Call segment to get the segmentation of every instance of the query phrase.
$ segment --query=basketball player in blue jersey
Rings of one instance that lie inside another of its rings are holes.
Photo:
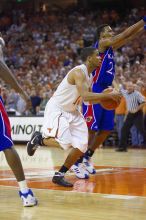
[[[102,65],[95,70],[92,74],[93,78],[92,89],[93,92],[99,93],[106,89],[110,86],[115,86],[113,87],[117,88],[115,80],[114,82],[115,72],[114,51],[132,40],[139,33],[146,29],[145,22],[146,24],[146,15],[144,18],[124,31],[118,35],[114,36],[113,30],[108,24],[104,24],[98,27],[96,33],[96,41],[93,46],[99,50],[102,61]],[[89,129],[89,144],[88,149],[84,155],[84,157],[81,157],[77,162],[77,163],[72,166],[71,170],[75,173],[78,178],[89,178],[87,177],[86,169],[90,174],[95,174],[96,172],[90,160],[93,155],[95,150],[105,141],[114,127],[114,110],[107,110],[103,108],[100,104],[95,104],[89,105],[83,104],[83,113],[86,120],[87,125]],[[85,171],[82,169],[82,162],[86,170]]]
[[[26,182],[22,165],[18,154],[13,146],[13,142],[11,138],[11,132],[10,123],[5,109],[4,106],[2,98],[0,93],[0,151],[4,151],[3,152],[6,158],[7,162],[14,174],[20,188],[19,194],[21,199],[22,199],[23,205],[23,206],[27,207],[28,206],[33,206],[37,205],[37,201],[33,194],[33,192],[28,187]],[[0,37],[0,77],[4,82],[8,84],[13,88],[14,88],[16,92],[20,93],[20,94],[26,101],[26,103],[29,99],[29,98],[21,88],[21,87],[18,83],[8,67],[7,66],[4,61],[3,54],[3,48],[5,44],[5,43],[2,37]]]

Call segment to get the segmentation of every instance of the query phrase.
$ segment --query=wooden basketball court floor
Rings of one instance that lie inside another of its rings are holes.
[[[91,220],[146,220],[146,150],[138,149],[133,150],[131,149],[126,153],[119,153],[114,151],[114,149],[101,149],[97,150],[93,159],[97,171],[96,175],[91,175],[89,180],[85,180],[77,179],[73,173],[69,172],[66,177],[69,180],[74,183],[74,187],[69,189],[55,185],[50,181],[56,169],[63,163],[68,153],[58,148],[42,148],[37,151],[34,157],[27,156],[25,146],[16,146],[17,149],[22,161],[25,170],[26,178],[30,187],[32,188],[39,201],[39,205],[35,207],[24,208],[18,196],[18,188],[14,177],[7,165],[3,153],[0,153],[0,159],[1,163],[0,170],[0,220],[8,219],[13,220]]]

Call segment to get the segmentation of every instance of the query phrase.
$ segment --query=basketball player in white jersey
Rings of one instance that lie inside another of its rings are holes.
[[[65,180],[64,175],[83,153],[87,150],[88,142],[88,129],[85,120],[83,116],[78,109],[78,105],[82,103],[82,100],[89,102],[93,102],[98,103],[103,100],[112,99],[119,101],[120,97],[119,93],[113,92],[109,94],[105,94],[101,93],[100,94],[89,92],[90,84],[91,84],[90,75],[95,68],[101,64],[101,59],[99,53],[97,49],[91,47],[83,48],[82,55],[82,60],[86,63],[81,65],[77,66],[71,70],[69,72],[60,84],[52,97],[48,102],[45,109],[44,116],[44,121],[43,125],[42,136],[40,132],[35,132],[30,140],[27,145],[27,149],[28,155],[32,156],[38,147],[44,145],[50,146],[51,140],[53,138],[58,142],[60,146],[64,149],[72,148],[64,164],[60,169],[59,172],[56,172],[52,180],[56,184],[67,187],[71,187],[74,185]]]

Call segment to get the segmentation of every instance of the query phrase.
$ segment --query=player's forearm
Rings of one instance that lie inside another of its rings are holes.
[[[111,98],[111,95],[109,94],[97,93],[87,92],[82,95],[83,101],[93,103],[91,102],[95,103],[99,103],[103,100],[106,100]]]
[[[116,43],[120,41],[124,40],[133,36],[134,35],[135,37],[137,33],[138,34],[143,27],[144,29],[144,22],[145,21],[141,20],[140,21],[133,25],[128,28],[120,34],[118,35],[113,38],[113,42]]]
[[[16,90],[15,91],[22,94],[23,92],[23,91],[14,77],[10,70],[4,62],[0,60],[0,77],[4,82],[9,84],[9,86],[10,84],[12,88]]]
[[[139,30],[129,37],[124,39],[125,40],[118,41],[118,42],[114,44],[113,49],[117,49],[130,42],[135,38],[140,35],[140,34],[144,32],[144,28],[142,26]]]

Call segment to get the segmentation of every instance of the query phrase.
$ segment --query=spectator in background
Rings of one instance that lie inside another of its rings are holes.
[[[10,93],[8,93],[6,103],[6,108],[9,110],[15,110],[16,112],[16,108],[19,97],[18,92],[17,94],[13,88],[12,90],[11,88]]]
[[[43,87],[49,83],[54,84],[59,79],[61,81],[70,68],[83,62],[79,58],[80,51],[84,46],[84,42],[89,43],[94,40],[93,39],[97,23],[107,23],[109,22],[114,26],[113,31],[117,33],[121,32],[145,14],[145,9],[134,9],[128,10],[128,13],[124,13],[124,16],[119,12],[113,9],[109,10],[89,11],[86,14],[84,10],[79,12],[76,9],[68,13],[60,10],[55,14],[49,8],[49,11],[44,13],[43,12],[35,14],[31,13],[30,17],[27,11],[14,10],[10,13],[10,17],[3,15],[3,18],[7,17],[8,22],[4,22],[1,18],[0,25],[4,32],[4,37],[8,46],[5,50],[5,60],[6,62],[21,84],[24,90],[31,94],[31,85],[37,85],[39,81],[42,87]],[[120,75],[127,76],[125,77],[129,80],[131,76],[130,72],[132,72],[132,79],[134,78],[135,82],[140,77],[146,75],[146,58],[144,58],[145,52],[145,33],[143,33],[133,41],[128,43],[127,45],[118,50],[115,55],[117,64],[120,69]],[[135,63],[139,57],[139,64]],[[69,56],[69,60],[65,58]],[[65,47],[65,53],[63,52]]]
[[[124,119],[126,114],[126,102],[124,96],[123,98],[122,96],[121,101],[119,105],[116,109],[115,112],[115,117],[116,127],[118,135],[118,139],[120,142],[121,138],[121,131],[124,123]]]
[[[142,146],[144,142],[144,138],[142,134],[140,132],[136,127],[134,124],[130,130],[131,134],[131,142],[133,147],[138,147]],[[146,95],[145,90],[146,92],[144,85],[144,83],[139,79],[136,84],[135,87],[136,91],[137,89],[146,99]],[[143,109],[142,110],[143,112]],[[143,113],[144,115],[144,112]]]
[[[32,108],[32,114],[34,114],[35,116],[36,112],[36,107],[39,106],[40,106],[41,101],[41,97],[39,95],[35,90],[34,88],[31,93],[30,100],[31,98]]]
[[[125,98],[127,107],[127,112],[128,112],[122,128],[121,137],[119,145],[119,146],[120,147],[115,150],[121,152],[126,152],[127,150],[127,143],[130,130],[130,127],[131,129],[132,125],[135,125],[139,131],[140,131],[144,138],[144,143],[146,143],[146,132],[144,129],[143,119],[143,115],[142,108],[146,105],[146,101],[144,97],[139,91],[135,90],[135,86],[132,82],[128,82],[127,84],[126,82],[126,91],[122,86],[120,89],[121,92]]]
[[[26,104],[24,100],[19,96],[19,98],[17,102],[16,109],[16,115],[25,115],[26,113]]]

